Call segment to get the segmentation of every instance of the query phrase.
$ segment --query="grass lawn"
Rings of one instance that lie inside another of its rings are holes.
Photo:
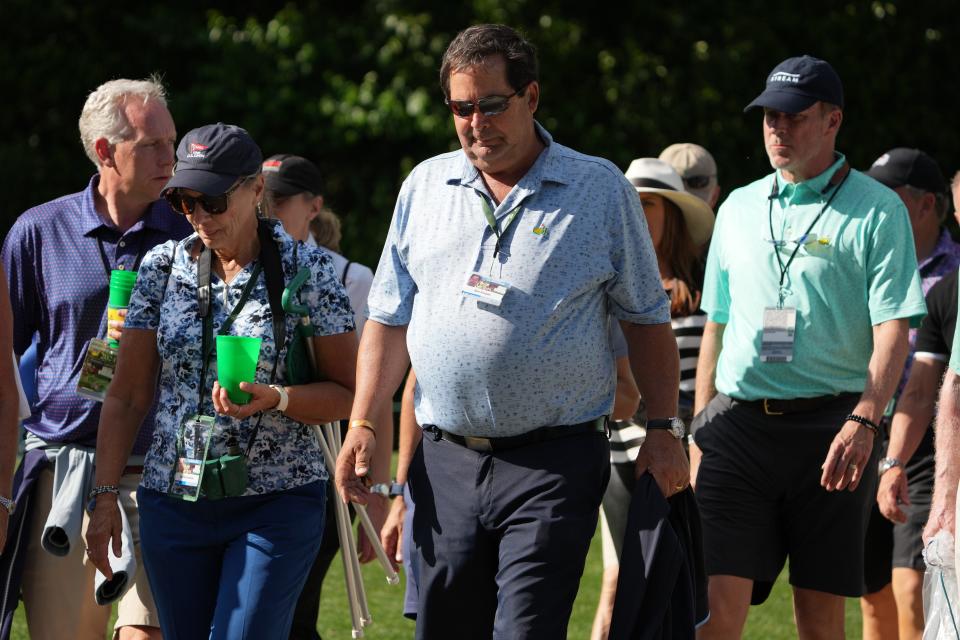
[[[413,636],[414,624],[401,616],[403,585],[389,586],[378,564],[372,563],[363,567],[364,582],[374,623],[365,629],[365,637],[375,640],[407,640]],[[776,640],[797,638],[793,623],[790,589],[785,576],[780,577],[767,603],[751,610],[744,638],[748,640]],[[568,639],[580,640],[589,638],[593,616],[598,598],[602,565],[599,532],[593,540],[569,628]],[[343,580],[342,563],[337,557],[326,580],[318,628],[322,637],[328,640],[350,639],[351,630]],[[851,598],[847,603],[847,638],[861,637],[861,628],[858,602]],[[11,638],[15,640],[28,640],[28,635],[22,606],[16,612]]]
[[[378,564],[372,563],[363,567],[364,581],[371,613],[374,623],[365,629],[365,637],[377,640],[407,640],[413,636],[414,623],[401,616],[403,581],[397,586],[388,585]],[[751,609],[744,637],[747,640],[783,640],[796,638],[792,612],[790,588],[785,574],[780,577],[767,603]],[[568,638],[578,640],[589,638],[593,616],[598,599],[602,564],[599,531],[592,542],[569,627]],[[341,560],[337,557],[326,579],[318,628],[322,637],[331,640],[351,637],[350,621],[346,601]],[[861,624],[858,600],[848,599],[846,609],[846,625],[847,637],[852,639],[861,637]],[[16,612],[11,635],[12,640],[29,640],[22,605]]]

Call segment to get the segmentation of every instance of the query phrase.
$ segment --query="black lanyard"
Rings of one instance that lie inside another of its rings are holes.
[[[783,240],[778,241],[775,239],[772,221],[772,202],[778,198],[779,192],[778,182],[775,174],[770,195],[768,199],[768,217],[771,239],[780,270],[778,297],[779,297],[779,307],[782,307],[784,297],[783,292],[783,286],[786,275],[801,246],[802,242],[798,242],[785,265],[780,255],[779,247]],[[827,187],[833,191],[817,215],[807,228],[800,240],[805,239],[830,205],[848,176],[850,171],[849,163],[845,161],[843,165],[833,174],[828,183]]]

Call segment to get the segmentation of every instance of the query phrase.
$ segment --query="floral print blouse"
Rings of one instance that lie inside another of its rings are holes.
[[[226,441],[235,437],[244,451],[258,419],[256,414],[242,421],[214,412],[210,391],[217,376],[215,351],[211,356],[203,392],[199,391],[202,363],[202,325],[197,302],[197,265],[191,250],[200,238],[195,234],[176,244],[172,240],[149,251],[143,259],[129,306],[124,328],[156,330],[161,369],[158,385],[159,398],[154,435],[144,464],[143,487],[167,493],[176,456],[176,441],[181,424],[195,414],[215,416],[217,428],[211,441],[208,460],[226,454]],[[323,458],[312,428],[275,411],[263,412],[261,426],[247,459],[249,481],[245,496],[283,491],[328,477]],[[323,336],[353,331],[354,321],[349,300],[333,268],[331,259],[325,252],[294,241],[277,222],[265,221],[279,247],[285,282],[290,282],[302,267],[310,268],[311,276],[299,291],[299,304],[306,306],[316,335]],[[277,354],[265,276],[261,267],[257,282],[227,334],[262,338],[262,343],[255,382],[268,384]],[[227,285],[211,272],[211,316],[214,336],[235,306],[255,267],[256,261],[249,264]],[[285,348],[277,365],[276,384],[286,384]],[[287,313],[286,326],[288,344],[301,317]]]

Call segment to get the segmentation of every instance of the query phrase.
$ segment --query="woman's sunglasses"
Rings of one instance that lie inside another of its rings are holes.
[[[463,118],[467,118],[471,117],[477,108],[482,115],[489,117],[498,115],[507,110],[511,98],[518,95],[522,95],[522,93],[526,87],[523,89],[519,90],[507,96],[495,95],[488,96],[481,98],[475,102],[462,100],[451,100],[448,98],[444,101],[454,115]]]
[[[164,196],[174,211],[186,215],[193,215],[199,202],[205,211],[212,215],[218,215],[224,213],[229,205],[229,199],[233,192],[253,176],[248,176],[240,179],[229,189],[221,195],[213,196],[206,195],[192,196],[185,194],[182,189],[176,188],[167,191]]]

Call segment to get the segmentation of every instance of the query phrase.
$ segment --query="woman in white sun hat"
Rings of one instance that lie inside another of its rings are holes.
[[[657,256],[660,273],[665,291],[671,300],[671,320],[681,359],[679,414],[688,428],[692,417],[696,363],[706,317],[699,309],[704,266],[703,259],[713,228],[715,216],[709,205],[698,197],[686,191],[681,178],[669,164],[656,158],[641,158],[632,161],[625,175],[637,190]],[[604,570],[601,594],[591,638],[595,640],[606,638],[615,596],[621,554],[634,475],[634,464],[645,433],[642,426],[645,421],[642,404],[634,420],[611,423],[611,477],[603,500],[602,521]]]

